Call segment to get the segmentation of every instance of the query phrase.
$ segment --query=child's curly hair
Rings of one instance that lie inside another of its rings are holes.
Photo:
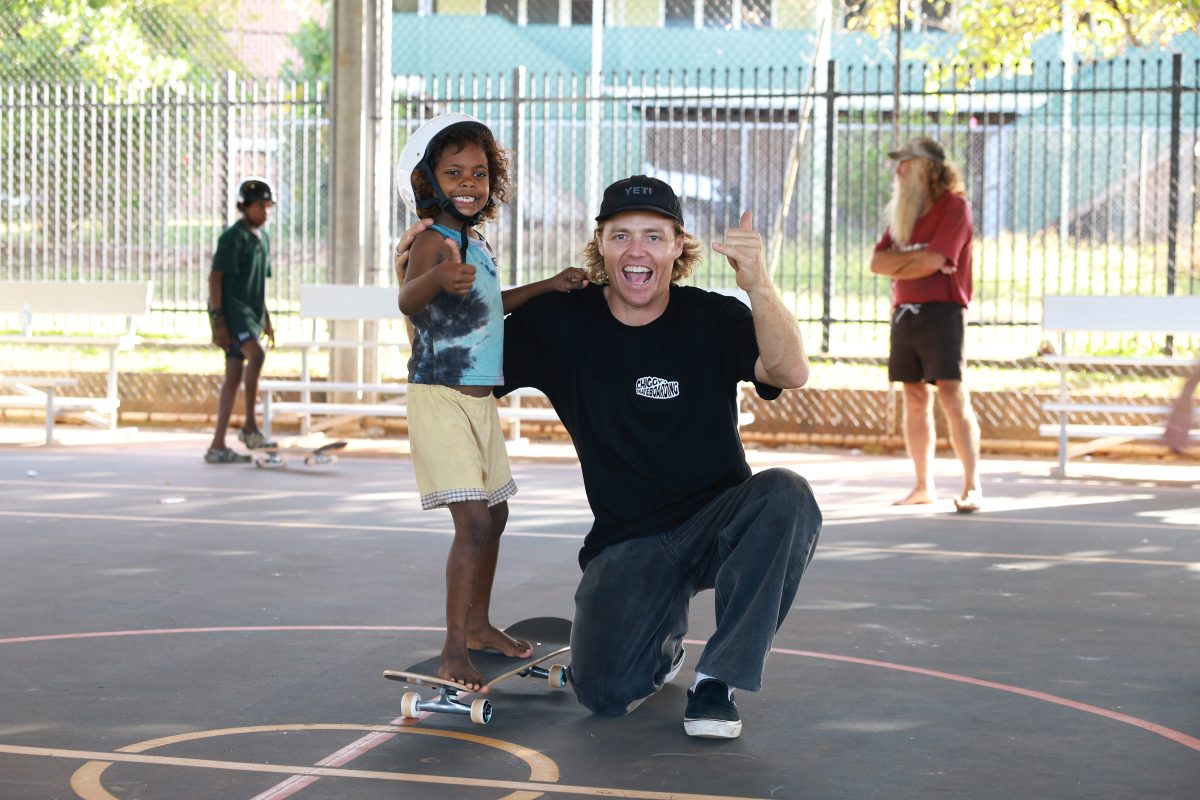
[[[480,221],[490,221],[496,218],[499,204],[505,203],[512,187],[509,177],[507,152],[497,144],[490,131],[485,126],[477,124],[459,124],[451,127],[437,136],[428,146],[425,161],[435,168],[445,150],[457,152],[468,144],[475,144],[485,153],[488,163],[489,191],[493,204],[480,214]],[[411,181],[417,202],[435,195],[422,169],[418,167],[412,172]],[[418,218],[430,218],[438,216],[442,211],[436,206],[418,208]]]

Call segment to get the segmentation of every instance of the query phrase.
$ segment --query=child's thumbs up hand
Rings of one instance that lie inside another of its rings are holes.
[[[443,259],[434,269],[438,272],[439,282],[442,289],[451,294],[465,296],[470,291],[475,279],[475,266],[462,262],[458,245],[451,239],[443,239],[444,254]]]

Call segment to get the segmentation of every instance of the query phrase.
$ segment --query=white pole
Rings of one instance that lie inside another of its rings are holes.
[[[586,133],[585,190],[589,220],[598,213],[601,193],[600,132],[603,108],[601,102],[603,91],[603,46],[604,0],[592,0],[591,43],[591,54],[588,90],[585,95],[587,124]]]
[[[333,33],[334,59],[331,92],[331,112],[332,154],[328,195],[330,219],[329,275],[333,284],[362,285],[366,252],[366,223],[369,213],[366,203],[364,169],[367,142],[365,129],[367,60],[369,56],[363,34],[368,0],[335,0],[333,7]],[[361,378],[359,354],[356,350],[336,349],[330,353],[330,379],[339,382],[357,382]],[[330,337],[340,340],[359,340],[361,334],[357,322],[334,321],[330,323]]]
[[[1072,2],[1068,0],[1062,6],[1062,42],[1061,55],[1063,62],[1063,147],[1060,163],[1060,216],[1059,223],[1060,251],[1065,247],[1068,240],[1070,224],[1073,147],[1072,122],[1073,110],[1073,97],[1071,93],[1073,89],[1075,48],[1074,32],[1076,20]]]
[[[893,146],[897,148],[901,145],[901,97],[902,83],[901,76],[903,37],[903,29],[905,22],[905,0],[897,0],[896,9],[895,47],[893,113]]]

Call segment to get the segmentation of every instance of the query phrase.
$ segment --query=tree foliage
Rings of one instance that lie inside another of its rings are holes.
[[[210,79],[241,66],[224,36],[223,23],[233,14],[233,0],[8,0],[0,12],[0,80],[37,81],[115,81],[156,86],[177,80]]]
[[[324,22],[315,17],[304,19],[296,33],[289,36],[289,42],[296,51],[300,59],[298,64],[290,60],[284,66],[283,77],[300,81],[317,79],[331,80],[333,68],[333,45],[330,18],[332,7],[330,0],[324,0]]]
[[[1109,58],[1133,47],[1163,45],[1175,35],[1200,28],[1200,0],[961,0],[952,3],[945,0],[906,0],[906,30],[917,24],[959,34],[954,61],[960,64],[1011,65],[1030,58],[1033,43],[1044,36],[1063,33],[1064,17],[1074,20],[1074,51],[1079,58]],[[849,27],[883,37],[895,28],[897,10],[897,0],[848,0]]]

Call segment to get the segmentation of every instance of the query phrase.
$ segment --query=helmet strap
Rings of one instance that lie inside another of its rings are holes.
[[[432,169],[426,161],[422,161],[419,165],[433,191],[433,196],[419,199],[417,204],[421,208],[436,208],[463,223],[460,233],[460,258],[466,263],[470,228],[479,222],[482,214],[494,205],[493,199],[489,197],[488,201],[483,209],[474,215],[468,216],[459,211],[441,189]]]

